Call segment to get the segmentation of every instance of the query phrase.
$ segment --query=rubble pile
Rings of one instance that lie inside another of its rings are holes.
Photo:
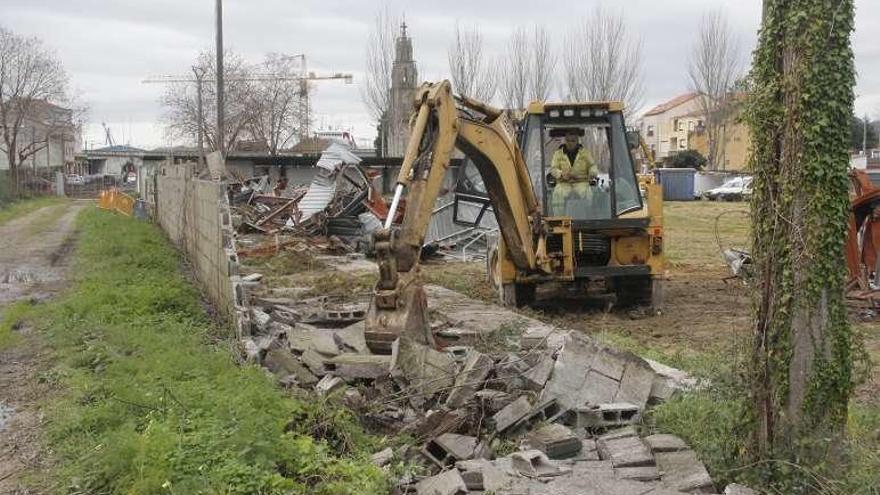
[[[608,347],[578,333],[565,332],[496,306],[473,301],[446,289],[429,287],[429,308],[441,349],[432,348],[404,337],[395,341],[391,355],[371,354],[364,340],[365,301],[336,301],[326,297],[306,299],[276,296],[276,290],[254,290],[251,335],[243,337],[248,357],[274,373],[285,386],[298,387],[342,403],[358,414],[367,430],[412,439],[412,444],[375,453],[372,461],[381,466],[399,462],[418,467],[398,482],[397,493],[443,495],[478,493],[509,494],[632,494],[719,493],[703,464],[681,438],[659,434],[642,436],[636,428],[646,408],[695,383],[681,372]],[[518,331],[505,343],[486,337],[512,325]],[[725,493],[750,493],[743,486]]]
[[[361,160],[343,146],[334,144],[324,152],[316,165],[317,173],[310,185],[289,188],[282,178],[273,195],[269,195],[269,181],[267,177],[250,180],[240,180],[235,189],[230,189],[230,201],[233,213],[233,223],[238,233],[281,234],[303,237],[320,236],[335,237],[350,244],[356,244],[361,241],[368,242],[369,235],[379,227],[387,214],[387,207],[383,198],[373,185],[374,176],[358,165]]]

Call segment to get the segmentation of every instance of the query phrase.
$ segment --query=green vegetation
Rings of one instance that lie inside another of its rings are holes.
[[[0,225],[1,225],[13,219],[44,207],[59,204],[67,200],[56,196],[43,196],[30,199],[21,200],[16,202],[5,204],[0,204]]]
[[[17,343],[18,337],[14,332],[23,321],[27,314],[30,307],[30,303],[26,301],[20,301],[0,309],[0,350]]]
[[[385,474],[368,462],[368,455],[384,446],[363,432],[351,412],[323,401],[300,401],[286,395],[262,369],[254,366],[240,367],[199,304],[197,292],[180,272],[176,253],[152,225],[91,208],[80,216],[73,286],[63,297],[44,308],[37,323],[56,352],[57,368],[50,373],[62,395],[49,403],[48,444],[57,459],[54,475],[56,485],[71,493],[143,494],[147,493],[184,494],[348,494],[387,493]]]

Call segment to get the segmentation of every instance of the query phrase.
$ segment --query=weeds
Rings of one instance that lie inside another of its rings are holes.
[[[48,443],[58,459],[54,475],[63,492],[90,493],[354,494],[387,492],[387,481],[383,473],[367,461],[378,441],[364,434],[350,414],[324,402],[302,402],[286,396],[262,370],[256,367],[238,367],[227,350],[207,344],[219,334],[199,305],[197,293],[178,271],[177,255],[153,226],[93,209],[79,217],[80,237],[75,259],[76,279],[71,291],[49,306],[40,322],[60,363],[50,379],[66,392],[49,407]]]
[[[21,325],[29,312],[32,304],[28,301],[19,301],[7,306],[0,311],[0,350],[15,344],[18,340],[18,336],[15,332]]]
[[[22,200],[11,203],[0,205],[0,225],[1,225],[13,219],[27,214],[31,212],[47,206],[57,205],[66,201],[65,199],[53,196],[45,196],[35,198]]]

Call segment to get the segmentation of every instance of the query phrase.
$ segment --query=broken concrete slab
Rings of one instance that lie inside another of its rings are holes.
[[[600,438],[597,443],[600,456],[603,460],[610,460],[615,468],[646,466],[650,466],[656,464],[653,456],[645,443],[638,436],[628,436],[620,438],[606,439]]]
[[[514,453],[510,455],[513,469],[523,476],[534,478],[554,477],[570,473],[572,468],[558,465],[552,461],[541,451],[534,449]]]
[[[582,448],[582,441],[569,428],[557,423],[552,423],[543,426],[531,432],[527,435],[527,439],[532,448],[542,451],[551,459],[561,459],[573,457],[579,453]]]
[[[474,491],[499,492],[507,487],[511,481],[511,477],[503,471],[495,466],[491,461],[484,459],[473,459],[457,462],[455,467],[459,470],[468,490]]]
[[[600,461],[600,458],[596,441],[592,439],[581,439],[581,450],[577,455],[571,458],[571,461],[575,462],[592,461]]]
[[[461,409],[449,410],[444,409],[430,411],[421,419],[406,425],[401,432],[411,434],[418,439],[427,439],[437,437],[445,433],[458,430],[467,420],[469,416],[466,411]]]
[[[486,412],[493,415],[514,401],[514,396],[506,392],[489,389],[484,389],[476,392],[474,396]]]
[[[524,383],[526,389],[538,392],[542,390],[552,373],[555,362],[551,353],[544,353],[539,358],[536,363],[527,370],[522,376]]]
[[[657,465],[662,474],[661,480],[662,484],[672,489],[684,492],[691,492],[709,490],[714,490],[713,482],[708,472],[702,462],[701,463],[692,449],[674,452],[658,452],[655,456]]]
[[[450,469],[439,474],[419,481],[416,485],[416,493],[419,495],[467,495],[468,491],[467,487],[457,469]]]
[[[607,432],[603,435],[599,436],[597,440],[611,440],[620,438],[638,436],[638,432],[634,426],[625,426],[627,427],[620,428]]]
[[[471,459],[478,457],[482,457],[488,453],[484,445],[479,442],[475,437],[450,433],[445,433],[428,441],[421,450],[421,453],[432,462],[442,469],[449,467],[460,461]]]
[[[271,349],[267,352],[263,362],[265,367],[274,374],[280,377],[285,377],[292,374],[296,379],[298,385],[304,387],[311,387],[318,382],[318,378],[313,375],[306,367],[301,364],[291,352],[285,349],[275,348],[277,349]]]
[[[303,364],[316,376],[321,377],[328,373],[326,366],[326,358],[312,349],[307,349],[300,358]]]
[[[468,353],[462,370],[455,379],[454,387],[450,392],[446,401],[446,406],[450,408],[455,408],[460,407],[466,402],[470,400],[473,396],[483,385],[487,377],[492,370],[494,365],[493,361],[490,357],[475,350],[471,349]]]
[[[568,409],[614,402],[628,402],[644,409],[650,395],[655,375],[647,362],[631,353],[615,350],[600,344],[580,334],[569,334],[565,337],[554,367],[553,372],[544,389],[542,397],[556,397],[563,408]]]
[[[373,380],[383,376],[387,376],[390,372],[390,356],[382,355],[343,354],[326,361],[325,366],[327,370],[344,379],[368,379]]]
[[[627,467],[615,468],[615,473],[618,478],[623,479],[627,479],[639,481],[658,481],[661,477],[660,472],[656,466],[641,466],[637,467]]]
[[[259,308],[251,308],[251,320],[255,328],[255,333],[265,333],[269,331],[269,325],[273,318],[267,313]]]
[[[532,410],[532,407],[527,396],[520,396],[519,398],[502,409],[492,417],[496,432],[501,433],[528,416]]]
[[[627,361],[624,372],[620,381],[620,385],[617,393],[614,398],[614,402],[627,402],[635,405],[643,409],[648,402],[653,385],[655,376],[654,371],[649,367],[645,361],[632,355],[633,358]]]
[[[381,467],[386,465],[390,463],[394,456],[393,448],[389,447],[376,453],[371,456],[371,462],[375,465]]]
[[[644,437],[644,441],[649,447],[653,453],[662,452],[672,452],[686,450],[689,448],[685,441],[675,435],[667,434],[655,434]]]
[[[698,386],[698,380],[692,377],[687,373],[683,371],[646,358],[645,360],[655,373],[649,398],[652,403],[657,403],[669,400],[676,392],[693,389]]]
[[[570,424],[577,428],[604,428],[622,426],[638,423],[640,416],[640,411],[638,407],[632,404],[626,403],[611,403],[587,407],[578,408],[571,412],[568,416],[571,420]]]
[[[449,388],[453,385],[456,377],[456,365],[454,359],[446,353],[438,351],[428,346],[406,339],[398,339],[392,346],[391,365],[396,379],[402,378],[409,389],[411,400],[414,404],[419,405],[439,392]]]
[[[531,324],[524,331],[520,338],[520,348],[524,350],[530,350],[538,348],[545,348],[552,351],[558,349],[563,345],[565,336],[569,332],[549,325]]]
[[[343,328],[333,331],[336,337],[336,344],[342,348],[343,352],[353,352],[363,354],[369,353],[365,340],[364,334],[365,324],[363,320]]]
[[[734,483],[726,486],[723,492],[723,495],[758,495],[758,492],[744,485]]]
[[[327,395],[335,391],[340,390],[346,385],[341,378],[327,374],[322,377],[315,386],[316,392],[320,395]]]

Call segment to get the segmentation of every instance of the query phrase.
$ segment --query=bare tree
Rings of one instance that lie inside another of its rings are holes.
[[[564,82],[568,100],[619,100],[626,104],[627,114],[631,114],[641,106],[644,92],[644,79],[641,50],[642,46],[641,39],[630,32],[622,15],[608,12],[598,8],[588,17],[567,33],[564,66]]]
[[[59,60],[43,44],[39,39],[20,36],[0,26],[0,126],[2,130],[2,141],[0,149],[5,155],[10,169],[15,177],[22,163],[48,147],[50,139],[60,132],[68,132],[73,130],[73,118],[72,111],[54,105],[67,101],[67,88],[68,76]]]
[[[700,95],[699,102],[704,121],[708,144],[708,161],[710,168],[714,170],[724,163],[724,130],[733,110],[733,88],[743,69],[742,56],[739,41],[732,32],[723,11],[719,9],[704,14],[700,22],[697,41],[693,48],[689,62],[689,76],[693,90]]]
[[[362,99],[367,106],[374,119],[381,121],[388,111],[391,103],[390,93],[392,82],[392,72],[395,49],[394,43],[397,30],[398,19],[386,9],[377,12],[374,19],[373,28],[368,38],[366,52],[366,66],[365,83],[361,90]]]
[[[497,92],[497,83],[492,62],[484,56],[482,33],[476,25],[463,29],[456,23],[454,39],[447,52],[448,62],[454,89],[458,93],[485,102],[491,102]]]
[[[274,53],[269,53],[262,64],[264,72],[271,77],[257,78],[252,95],[252,107],[253,117],[248,128],[253,138],[265,145],[271,155],[276,155],[281,150],[287,147],[300,130],[301,123],[300,108],[301,92],[309,90],[306,81],[299,81],[299,68],[292,58]]]
[[[534,29],[531,50],[531,58],[529,88],[529,100],[542,101],[547,100],[550,95],[552,85],[555,80],[556,58],[546,29],[542,26],[535,25]]]
[[[500,88],[504,106],[510,109],[524,109],[526,105],[531,81],[532,69],[532,60],[529,48],[528,32],[525,28],[519,27],[513,31],[506,47],[506,52],[500,63]]]
[[[195,82],[171,83],[167,88],[161,100],[166,109],[165,120],[175,135],[195,138],[198,134],[200,126],[208,148],[216,150],[218,141],[213,123],[216,118],[216,87],[212,84],[202,84],[202,101],[203,111],[201,123],[198,118],[198,105]],[[227,50],[224,56],[224,82],[225,130],[224,142],[226,151],[234,151],[253,121],[254,82],[250,71],[242,57]],[[215,60],[212,52],[201,52],[194,67],[204,74],[205,82],[216,80]]]

